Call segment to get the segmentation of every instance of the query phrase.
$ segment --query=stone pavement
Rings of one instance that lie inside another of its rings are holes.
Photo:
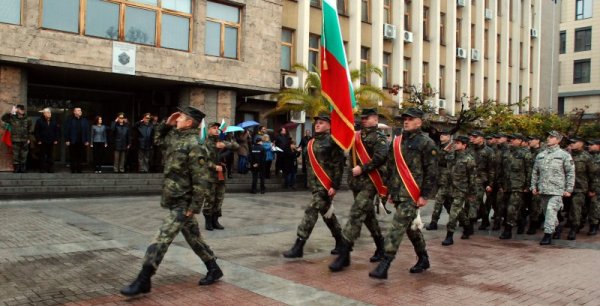
[[[559,240],[552,247],[539,247],[539,236],[518,235],[516,239],[505,241],[498,240],[499,232],[478,232],[469,240],[455,239],[455,246],[441,247],[445,229],[425,233],[432,267],[423,274],[412,275],[407,271],[416,261],[410,242],[405,239],[385,281],[369,279],[368,272],[377,265],[367,261],[375,248],[366,228],[354,248],[351,266],[343,272],[332,274],[327,267],[334,257],[328,254],[334,242],[323,222],[319,221],[305,248],[304,259],[290,260],[282,258],[281,252],[289,248],[295,240],[296,227],[310,198],[308,192],[285,192],[260,195],[228,194],[225,201],[223,223],[227,230],[202,233],[215,252],[225,275],[221,282],[207,287],[199,287],[196,282],[207,270],[180,236],[174,241],[154,279],[151,294],[132,299],[120,296],[117,291],[136,277],[145,249],[158,228],[166,212],[159,207],[159,197],[123,197],[0,202],[0,305],[32,304],[37,305],[69,304],[74,305],[320,305],[402,305],[406,304],[459,305],[517,304],[532,305],[600,305],[600,236],[589,237],[582,233],[576,241]],[[350,192],[344,190],[336,198],[336,211],[343,225],[347,219],[351,196]],[[384,229],[390,225],[391,216],[379,216]],[[428,205],[422,212],[423,219],[428,222],[432,205]],[[440,223],[446,224],[445,213]]]

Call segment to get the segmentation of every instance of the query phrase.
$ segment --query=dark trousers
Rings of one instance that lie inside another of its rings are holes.
[[[93,144],[93,148],[92,152],[93,152],[94,167],[94,171],[101,171],[101,168],[104,157],[104,153],[105,149],[104,143],[98,143],[94,142]]]
[[[77,143],[75,144],[71,143],[69,147],[70,157],[71,172],[74,173],[80,173],[82,172],[82,168],[81,164],[85,161],[85,145],[82,143]]]
[[[296,180],[297,168],[295,169],[291,169],[288,171],[284,172],[284,188],[293,187],[294,187]]]
[[[234,159],[234,154],[232,153],[228,155],[225,161],[226,162],[227,176],[230,177],[232,176],[232,172]]]
[[[271,174],[272,160],[268,161],[265,161],[264,171],[265,177],[266,179],[270,179]]]
[[[54,156],[53,158],[54,144],[52,143],[42,143],[40,146],[40,157],[39,155],[40,163],[40,168],[41,172],[53,172]]]
[[[260,166],[257,168],[253,168],[252,171],[252,189],[251,189],[253,193],[257,191],[257,179],[260,178],[260,191],[263,192],[265,191],[265,185],[264,181],[265,177],[264,172],[264,166]]]

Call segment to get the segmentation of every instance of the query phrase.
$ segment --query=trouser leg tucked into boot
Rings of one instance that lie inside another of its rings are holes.
[[[144,265],[137,278],[129,285],[121,289],[120,293],[126,296],[134,296],[143,293],[147,293],[151,291],[151,278],[155,271],[154,267],[148,265]]]
[[[590,227],[588,234],[588,235],[592,236],[590,235],[596,235],[598,234],[599,224],[591,224]]]
[[[341,271],[344,267],[346,267],[350,265],[350,249],[351,247],[349,242],[344,238],[342,238],[341,244],[339,250],[339,254],[338,256],[329,266],[330,271],[335,272]]]
[[[213,226],[213,222],[212,215],[206,214],[204,214],[205,220],[205,229],[211,231],[214,229]]]
[[[334,249],[331,250],[330,254],[334,255],[338,255],[339,254],[339,250],[340,248],[341,242],[343,238],[341,234],[339,234],[334,236],[335,241],[335,245]]]
[[[430,267],[429,259],[428,255],[426,251],[422,252],[424,253],[417,254],[418,258],[417,262],[414,266],[409,269],[410,273],[420,273],[426,270]]]
[[[500,236],[499,235],[499,239],[511,239],[512,237],[512,226],[508,225],[506,225],[504,230]]]
[[[427,230],[436,230],[438,229],[437,222],[432,220],[425,228]]]
[[[561,238],[562,231],[563,227],[562,225],[558,225],[555,230],[554,235],[553,233],[552,239],[555,239],[560,240]]]
[[[526,233],[528,235],[535,235],[539,226],[537,222],[535,221],[530,221],[529,228]]]
[[[573,227],[572,226],[567,237],[568,240],[576,240],[576,229]]]
[[[219,218],[220,217],[216,214],[214,214],[213,217],[213,223],[212,221],[213,227],[214,229],[223,230],[224,228],[224,226],[220,224],[218,220]]]
[[[549,234],[545,233],[542,240],[540,241],[540,245],[550,245],[551,243],[552,238],[552,234]]]
[[[373,237],[376,247],[376,249],[374,255],[370,258],[370,262],[378,262],[382,260],[384,255],[384,238],[383,236],[379,236],[377,237]]]
[[[394,256],[386,255],[384,255],[382,259],[378,265],[374,270],[369,273],[369,277],[380,279],[387,279],[388,275],[388,270],[394,258]]]
[[[453,244],[453,232],[448,231],[445,240],[442,241],[442,245],[444,246],[448,246]]]
[[[204,278],[200,279],[199,281],[199,285],[208,285],[212,284],[218,280],[223,276],[223,272],[217,264],[215,259],[214,259],[205,263],[205,264],[207,268],[207,273]]]
[[[283,256],[287,258],[299,258],[303,257],[303,248],[306,242],[307,241],[303,239],[299,237],[298,237],[295,242],[295,243],[290,250],[283,252]]]

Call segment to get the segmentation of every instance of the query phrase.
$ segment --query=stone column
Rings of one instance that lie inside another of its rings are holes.
[[[404,2],[396,0],[397,1],[392,1],[392,22],[396,28],[396,38],[393,42],[393,48],[391,68],[391,75],[392,85],[396,84],[403,87],[403,72],[404,50]],[[397,102],[399,107],[401,106],[403,93],[403,89],[401,89],[396,96],[395,95],[393,100]]]
[[[0,66],[0,116],[10,111],[13,105],[20,104],[27,105],[27,75],[25,70],[19,67],[7,66]],[[0,171],[13,171],[12,158],[12,150],[3,143],[0,143]],[[0,138],[5,134],[4,125],[3,122],[0,126]]]

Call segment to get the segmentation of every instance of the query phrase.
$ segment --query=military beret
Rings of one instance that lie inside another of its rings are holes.
[[[314,122],[315,121],[320,120],[328,122],[331,122],[330,117],[326,115],[321,115],[313,117]]]
[[[453,140],[459,142],[460,142],[464,144],[469,144],[470,141],[468,137],[466,136],[458,136]]]
[[[367,117],[373,115],[378,115],[376,108],[363,108],[361,112],[361,118]]]
[[[188,116],[199,122],[200,122],[204,119],[205,115],[203,112],[196,108],[189,106],[185,106],[187,107],[179,108],[178,109],[179,111]]]
[[[559,139],[562,139],[563,135],[559,132],[555,130],[548,132],[548,135]]]
[[[402,117],[407,117],[405,116],[416,118],[422,118],[424,114],[425,113],[421,110],[417,108],[408,108],[399,116]]]
[[[471,136],[479,136],[483,137],[484,135],[485,134],[481,131],[479,130],[475,130],[473,131],[468,135]]]

